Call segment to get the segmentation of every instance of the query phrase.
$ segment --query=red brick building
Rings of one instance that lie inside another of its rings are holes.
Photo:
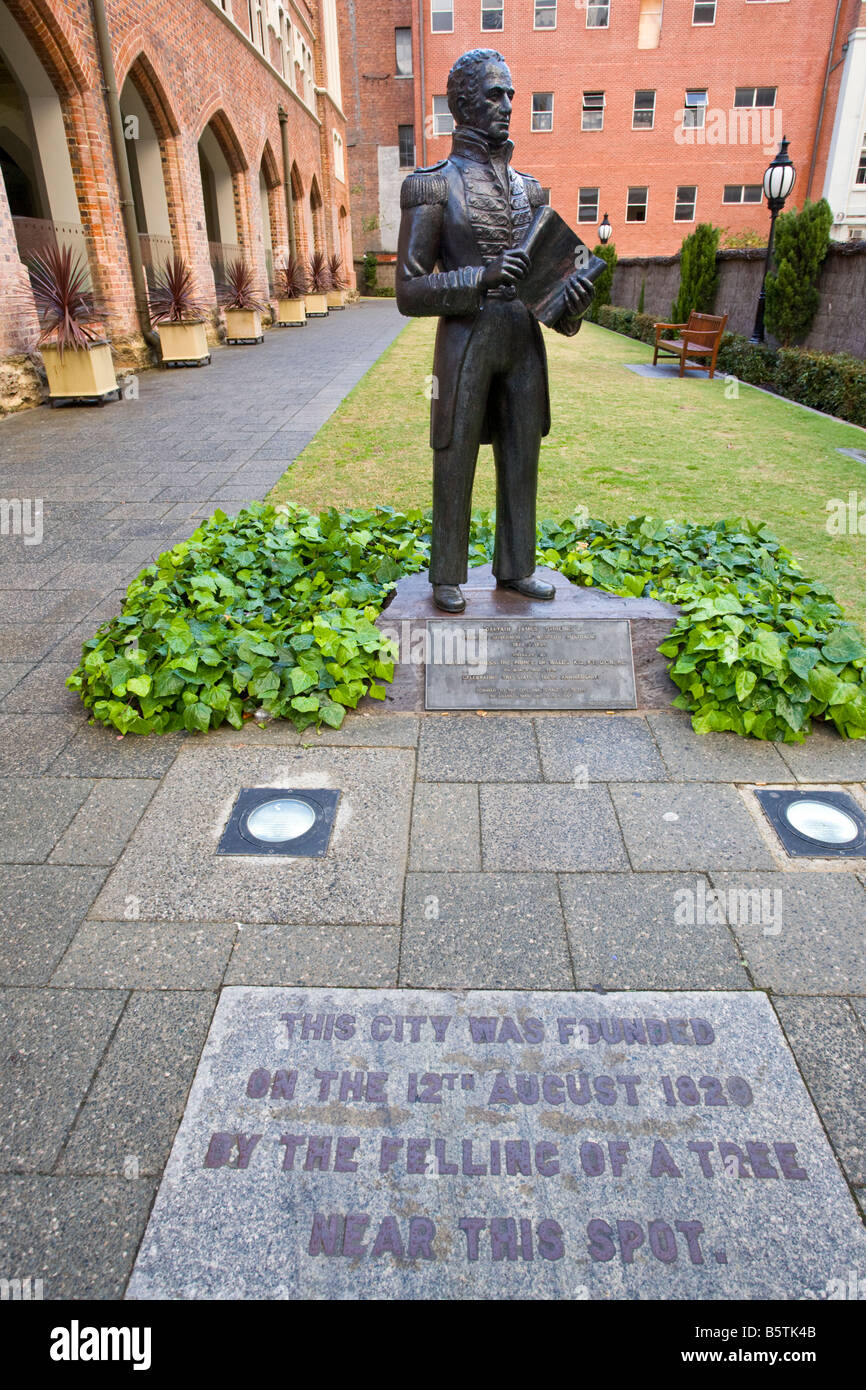
[[[408,142],[397,130],[407,124],[405,97],[396,77],[396,28],[411,25],[415,139],[418,163],[432,164],[449,154],[451,122],[445,99],[447,72],[458,55],[472,47],[492,47],[505,53],[516,88],[512,127],[515,167],[533,173],[549,191],[551,203],[590,240],[601,217],[608,213],[617,250],[624,255],[672,254],[698,221],[710,221],[732,233],[766,234],[769,218],[760,192],[763,172],[785,134],[799,175],[791,203],[830,195],[841,239],[866,230],[866,167],[863,162],[866,92],[861,63],[866,47],[866,6],[859,0],[597,0],[426,0],[382,5],[371,0],[341,0],[370,45],[368,63],[380,80],[362,87],[360,150],[375,140],[392,147]],[[393,250],[394,192],[390,182],[373,191],[373,153],[365,154],[362,173],[366,218],[355,247]],[[382,233],[377,245],[366,227],[375,207]],[[840,87],[849,93],[844,113],[839,104]]]
[[[252,263],[260,293],[266,293],[276,260],[293,243],[303,256],[315,248],[340,253],[351,268],[352,244],[336,0],[187,0],[183,5],[151,0],[0,0],[0,374],[11,374],[10,356],[27,352],[35,341],[35,316],[21,257],[47,239],[73,245],[85,255],[111,340],[132,358],[143,343],[133,288],[131,249],[124,225],[109,113],[94,15],[104,4],[114,77],[120,102],[140,250],[147,276],[174,248],[190,261],[201,298],[211,305],[225,259],[241,254]]]
[[[399,224],[399,188],[403,178],[415,165],[415,92],[412,25],[413,0],[338,0],[348,152],[354,220],[356,257],[365,251],[394,252]]]

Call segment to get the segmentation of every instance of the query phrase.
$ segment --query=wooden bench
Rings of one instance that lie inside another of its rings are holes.
[[[655,346],[653,365],[657,362],[660,353],[677,358],[680,364],[678,376],[683,377],[686,370],[702,370],[708,364],[710,380],[713,378],[720,344],[727,320],[728,315],[718,316],[692,311],[687,324],[655,323]],[[665,330],[679,330],[683,335],[679,338],[668,340],[660,339]],[[709,359],[708,363],[695,362],[687,363],[687,359]]]

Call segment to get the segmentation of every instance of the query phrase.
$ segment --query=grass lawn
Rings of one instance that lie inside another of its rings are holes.
[[[866,431],[839,424],[745,386],[725,386],[724,381],[646,379],[626,370],[624,364],[651,361],[651,348],[589,323],[571,340],[544,330],[550,361],[553,430],[542,445],[538,515],[566,516],[580,503],[594,516],[617,521],[637,513],[696,521],[736,515],[767,522],[796,555],[806,572],[826,582],[853,619],[866,629],[866,535],[829,536],[827,501],[854,492],[866,503],[866,467],[836,452],[838,447],[866,448]],[[385,352],[270,493],[270,501],[290,500],[316,510],[329,506],[429,506],[431,501],[431,456],[428,444],[429,405],[424,391],[432,363],[435,320],[414,320]],[[481,450],[475,487],[475,505],[492,506],[495,491],[492,450]]]

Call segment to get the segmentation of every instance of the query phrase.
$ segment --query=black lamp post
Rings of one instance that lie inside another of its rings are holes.
[[[795,183],[796,171],[787,153],[789,141],[783,136],[778,153],[765,172],[763,180],[763,189],[771,215],[768,243],[751,343],[760,344],[765,342],[764,326],[766,277],[771,263],[776,219]]]
[[[608,215],[606,212],[598,229],[599,238],[602,245],[606,245],[609,240],[612,233],[612,227],[608,219]]]

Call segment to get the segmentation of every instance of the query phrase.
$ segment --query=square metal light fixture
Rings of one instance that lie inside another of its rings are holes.
[[[758,789],[755,793],[764,812],[790,857],[840,858],[866,857],[866,813],[848,793],[829,790],[796,790]]]
[[[237,798],[216,853],[226,855],[270,855],[311,858],[324,856],[329,845],[340,792],[326,789],[242,788]]]

